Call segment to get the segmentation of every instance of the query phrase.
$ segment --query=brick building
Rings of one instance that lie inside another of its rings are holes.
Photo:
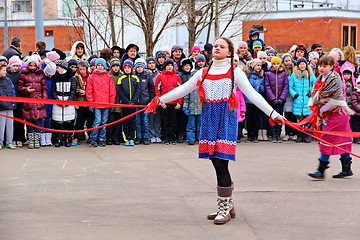
[[[248,30],[252,28],[258,28],[267,45],[272,47],[280,52],[287,52],[293,44],[305,44],[309,49],[313,43],[320,43],[323,47],[324,51],[328,51],[335,47],[340,48],[350,45],[359,51],[360,45],[359,31],[360,25],[360,11],[339,9],[335,8],[330,8],[326,9],[307,9],[301,10],[297,9],[291,10],[270,12],[266,18],[262,20],[243,21],[243,40],[248,39]]]
[[[35,50],[36,38],[34,14],[34,1],[30,0],[0,0],[4,4],[0,4],[0,54],[4,53],[4,44],[6,40],[9,46],[12,38],[16,36],[22,40],[21,50],[23,55],[27,55],[29,51]],[[74,9],[73,5],[68,7],[67,2],[60,0],[43,0],[44,24],[44,40],[47,45],[47,49],[58,48],[64,51],[70,51],[72,44],[76,41],[83,39],[83,28],[78,20],[73,17],[74,13],[70,11]],[[4,40],[4,28],[5,24],[4,5],[7,4],[7,14],[8,38]]]

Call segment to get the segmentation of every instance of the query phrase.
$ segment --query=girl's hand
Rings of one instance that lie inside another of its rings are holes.
[[[168,108],[167,107],[166,104],[162,103],[160,103],[160,106],[164,109]]]
[[[30,88],[30,85],[27,89],[28,92],[31,93],[35,91],[35,89]]]
[[[181,106],[178,102],[175,107],[175,109],[179,109]]]
[[[286,118],[281,115],[280,115],[278,116],[274,119],[277,123],[278,123],[282,125],[286,124],[285,123]]]

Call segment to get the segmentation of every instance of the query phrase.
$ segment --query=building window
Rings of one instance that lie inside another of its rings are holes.
[[[11,4],[12,4],[12,11],[13,13],[18,12],[31,12],[32,10],[32,4],[31,0],[13,0]]]
[[[355,24],[343,24],[342,27],[342,47],[351,46],[355,48],[356,50],[357,35],[356,37],[357,31],[357,25]]]
[[[53,30],[45,30],[45,35],[46,37],[51,36],[53,36]]]

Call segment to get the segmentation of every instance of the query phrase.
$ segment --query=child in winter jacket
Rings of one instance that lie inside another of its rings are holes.
[[[293,103],[292,112],[296,117],[298,123],[312,113],[308,106],[309,99],[309,94],[316,80],[315,76],[312,72],[305,58],[301,57],[297,61],[297,66],[295,67],[293,72],[289,79],[289,94],[293,99]],[[307,143],[311,143],[311,136],[301,133],[303,132],[298,132],[296,142],[301,142],[303,141]]]
[[[257,30],[259,29],[251,29],[249,33],[249,38],[246,42],[248,46],[248,49],[252,56],[256,55],[254,53],[253,48],[253,44],[255,41],[259,41],[260,45],[261,43],[261,48],[259,50],[263,51],[265,49],[266,45],[263,40],[259,38],[260,34],[261,33]],[[256,58],[255,56],[254,58]]]
[[[201,54],[201,50],[199,46],[193,46],[191,50],[191,55],[190,53],[189,59],[191,60],[193,69],[195,69],[196,58],[200,55],[198,54]]]
[[[313,74],[314,72],[315,77],[318,77],[320,74],[318,70],[319,55],[318,53],[313,51],[308,54],[309,66],[311,67]]]
[[[110,74],[106,70],[106,62],[103,58],[98,58],[95,64],[96,68],[93,72],[88,79],[86,89],[86,97],[88,102],[92,103],[93,102],[108,103],[115,104],[116,95],[116,91],[114,82]],[[90,106],[89,110],[94,112],[94,120],[92,128],[98,127],[107,123],[109,111],[109,108],[103,107],[95,108]],[[90,147],[98,147],[98,140],[100,146],[105,147],[106,145],[105,141],[106,133],[106,128],[101,128],[100,130],[98,129],[91,131],[90,138]]]
[[[126,59],[122,64],[123,75],[118,79],[117,86],[117,92],[120,98],[121,103],[126,104],[134,104],[138,103],[140,96],[141,91],[140,90],[140,80],[133,72],[134,67],[133,63],[130,59]],[[136,118],[135,116],[123,121],[123,130],[125,138],[125,146],[133,146],[135,145],[134,141],[136,128]],[[122,107],[122,117],[127,116],[135,112],[136,108],[126,107]]]
[[[153,143],[161,143],[162,141],[160,137],[161,137],[161,116],[159,111],[155,112],[157,113],[151,114],[149,116],[149,123],[150,127],[149,131],[150,135],[150,142]],[[155,86],[156,77],[160,74],[160,71],[156,68],[157,64],[157,62],[156,58],[150,57],[146,59],[147,63],[147,71],[151,78]],[[155,87],[154,89],[154,96],[155,94]]]
[[[9,59],[9,62],[6,77],[10,78],[14,86],[15,92],[15,96],[20,97],[20,95],[18,89],[18,84],[20,77],[20,70],[22,63],[22,62],[18,56],[14,56]],[[15,120],[13,124],[14,128],[13,141],[13,145],[21,148],[26,141],[24,123],[21,123]],[[14,117],[17,118],[22,119],[22,109],[23,103],[17,102],[16,105],[16,109],[13,110]]]
[[[76,73],[74,77],[76,82],[76,93],[75,100],[77,101],[86,102],[86,89],[87,81],[91,73],[88,70],[88,63],[85,61],[79,61]],[[89,111],[89,107],[83,106],[75,106],[76,111],[75,130],[83,130],[86,123],[87,130],[92,127],[94,119],[94,113]],[[85,141],[85,133],[74,133],[74,138],[70,146],[77,146],[80,142],[81,138]],[[90,132],[87,133],[90,135]]]
[[[352,104],[352,97],[355,91],[355,96],[357,92],[358,91],[355,76],[354,78],[355,69],[354,65],[348,61],[345,61],[341,67],[340,70],[343,83],[344,84],[345,82],[345,93],[347,105],[353,110],[355,111],[355,114],[351,116],[350,121],[350,126],[352,131],[357,133],[360,129],[359,121],[358,120],[359,116],[357,116],[357,112],[353,105]],[[360,138],[354,138],[353,141],[355,143],[360,143]]]
[[[247,120],[246,123],[247,134],[248,134],[246,142],[248,143],[251,142],[258,143],[258,135],[260,123],[260,109],[254,104],[245,96],[246,110],[245,116]],[[248,67],[247,76],[249,81],[252,87],[259,93],[265,93],[264,82],[264,71],[261,69],[262,63],[260,59],[253,59],[247,63],[247,69]]]
[[[165,63],[166,57],[166,53],[162,51],[158,51],[156,54],[156,68],[160,71],[158,72],[162,72],[165,68],[164,61]]]
[[[279,57],[273,57],[271,61],[271,66],[270,70],[265,75],[265,86],[266,96],[269,103],[279,114],[283,114],[284,104],[286,100],[288,93],[288,77],[286,73],[281,66],[282,62]],[[281,132],[281,125],[275,123],[275,125],[271,127],[272,142],[275,143],[279,142],[280,143],[282,142],[280,138]]]
[[[200,54],[196,57],[195,62],[195,66],[194,70],[198,70],[204,67],[205,67],[206,63],[206,59],[204,55],[202,54]]]
[[[359,77],[356,81],[356,86],[351,96],[351,104],[353,111],[354,109],[355,114],[351,116],[350,124],[353,132],[360,132],[360,79]],[[354,138],[353,140],[355,144],[360,144],[360,138]]]
[[[140,92],[139,105],[145,105],[149,104],[154,97],[154,82],[150,76],[145,70],[146,66],[146,61],[141,58],[135,59],[135,73],[138,77],[140,81]],[[136,115],[136,135],[135,144],[143,143],[145,145],[150,145],[149,134],[149,127],[150,129],[149,120],[149,113],[142,112]]]
[[[177,142],[182,143],[185,135],[186,135],[186,131],[188,118],[187,110],[186,113],[182,106],[177,113],[177,122],[178,120],[177,129]],[[183,58],[180,62],[178,71],[177,73],[180,77],[182,81],[182,84],[186,83],[191,77],[192,76],[192,72],[193,66],[191,60],[187,58]]]
[[[248,71],[247,70],[247,62],[252,60],[252,58],[251,54],[248,50],[248,47],[246,42],[242,41],[241,40],[238,46],[238,50],[237,48],[236,54],[238,55],[239,60],[239,64],[244,72]]]
[[[44,73],[42,69],[40,69],[40,63],[38,58],[31,56],[26,62],[27,68],[20,71],[20,79],[18,85],[18,89],[20,94],[24,97],[44,99],[48,98],[46,83]],[[38,126],[43,127],[46,116],[46,111],[44,103],[24,103],[22,109],[22,118]],[[41,130],[35,127],[27,125],[27,132],[29,144],[28,148],[31,149],[36,148],[40,148],[40,142]]]
[[[238,128],[238,134],[237,143],[240,143],[243,136],[242,130],[243,132],[243,130],[246,117],[246,105],[243,93],[241,91],[238,87],[236,90],[236,95],[239,102],[238,108],[237,110]]]
[[[44,72],[47,90],[47,93],[48,99],[53,99],[52,92],[53,76],[56,72],[56,66],[55,62],[60,59],[60,55],[56,52],[55,51],[51,51],[46,53],[46,58],[45,58],[43,63],[42,64],[42,68]],[[53,128],[52,114],[53,106],[52,104],[46,104],[45,107],[47,116],[44,120],[44,127],[47,128]],[[41,132],[40,143],[41,146],[52,146],[52,132],[45,130]]]
[[[120,145],[120,142],[123,142],[122,131],[122,122],[121,122],[108,126],[107,129],[106,144],[109,145]],[[110,67],[111,69],[109,73],[112,76],[115,86],[117,86],[118,79],[123,75],[122,71],[120,69],[120,60],[119,58],[114,56],[115,57],[110,58]],[[110,108],[108,122],[113,122],[118,120],[121,119],[121,108],[119,107]],[[120,98],[119,94],[116,94],[116,98],[115,102],[116,104],[120,104]]]
[[[191,112],[189,108],[191,103],[196,99],[190,99],[190,93],[187,97],[187,103],[185,106],[185,102],[183,107],[179,109],[177,118],[178,122],[178,127],[177,131],[178,135],[178,142],[182,142],[183,136],[186,135],[186,142],[191,145],[195,144],[196,138],[196,129],[200,130],[200,117],[199,113],[194,113],[193,108]],[[193,75],[192,71],[193,67],[191,60],[187,58],[185,58],[180,61],[178,73],[181,79],[183,84],[187,82],[191,77]],[[188,123],[188,118],[191,118],[190,123]],[[194,124],[198,123],[198,125]],[[194,106],[191,107],[194,108]],[[197,117],[194,116],[197,115]]]
[[[293,97],[289,94],[288,93],[284,107],[284,115],[286,119],[292,122],[296,122],[296,117],[293,113],[292,111],[293,105]],[[289,78],[293,72],[293,71],[295,67],[291,54],[287,53],[285,53],[282,57],[282,66],[288,77]],[[287,125],[285,125],[285,135],[282,141],[295,140],[296,140],[297,136],[297,131],[295,130],[291,127]]]
[[[74,74],[72,70],[68,68],[68,63],[63,60],[56,60],[56,66],[57,66],[55,75],[53,77],[52,91],[52,95],[55,100],[59,100],[74,101],[76,94],[76,84],[75,80],[73,76]],[[55,123],[54,128],[60,130],[72,130],[74,126],[75,114],[75,107],[72,105],[53,105],[52,118]],[[63,145],[69,148],[71,143],[70,133],[57,133],[56,142],[54,146],[59,147]]]
[[[179,98],[166,104],[160,104],[161,108],[161,120],[162,138],[164,143],[167,144],[171,143],[176,144],[176,138],[177,116],[177,112],[181,107],[183,99]],[[179,75],[175,72],[174,68],[175,62],[171,59],[167,59],[164,64],[165,65],[165,69],[162,73],[158,75],[155,85],[155,95],[159,97],[169,92],[173,89],[181,85],[182,85],[182,81]]]
[[[264,73],[268,72],[271,66],[271,63],[267,61],[267,56],[266,52],[262,51],[259,51],[257,57],[257,58],[261,60],[262,66],[262,68],[261,68],[264,72]]]
[[[0,117],[0,151],[3,147],[5,132],[6,134],[6,142],[5,146],[10,149],[16,149],[16,146],[12,144],[13,138],[13,120],[9,118],[4,117]],[[14,86],[11,80],[6,76],[7,70],[7,65],[0,65],[0,96],[15,97],[15,91]],[[0,114],[8,116],[13,118],[13,111],[16,107],[15,102],[0,101]]]

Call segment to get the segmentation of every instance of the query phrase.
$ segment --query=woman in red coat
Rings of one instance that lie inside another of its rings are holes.
[[[19,92],[23,97],[34,98],[47,99],[46,83],[45,78],[43,71],[39,67],[40,63],[38,58],[34,56],[30,56],[26,63],[28,67],[20,72],[20,79],[18,84],[18,88]],[[46,112],[45,105],[41,103],[24,103],[22,110],[22,117],[27,121],[41,127],[44,125],[44,119],[46,116]],[[40,140],[41,130],[37,128],[27,125],[27,132],[29,144],[29,149],[36,148],[40,148]]]

